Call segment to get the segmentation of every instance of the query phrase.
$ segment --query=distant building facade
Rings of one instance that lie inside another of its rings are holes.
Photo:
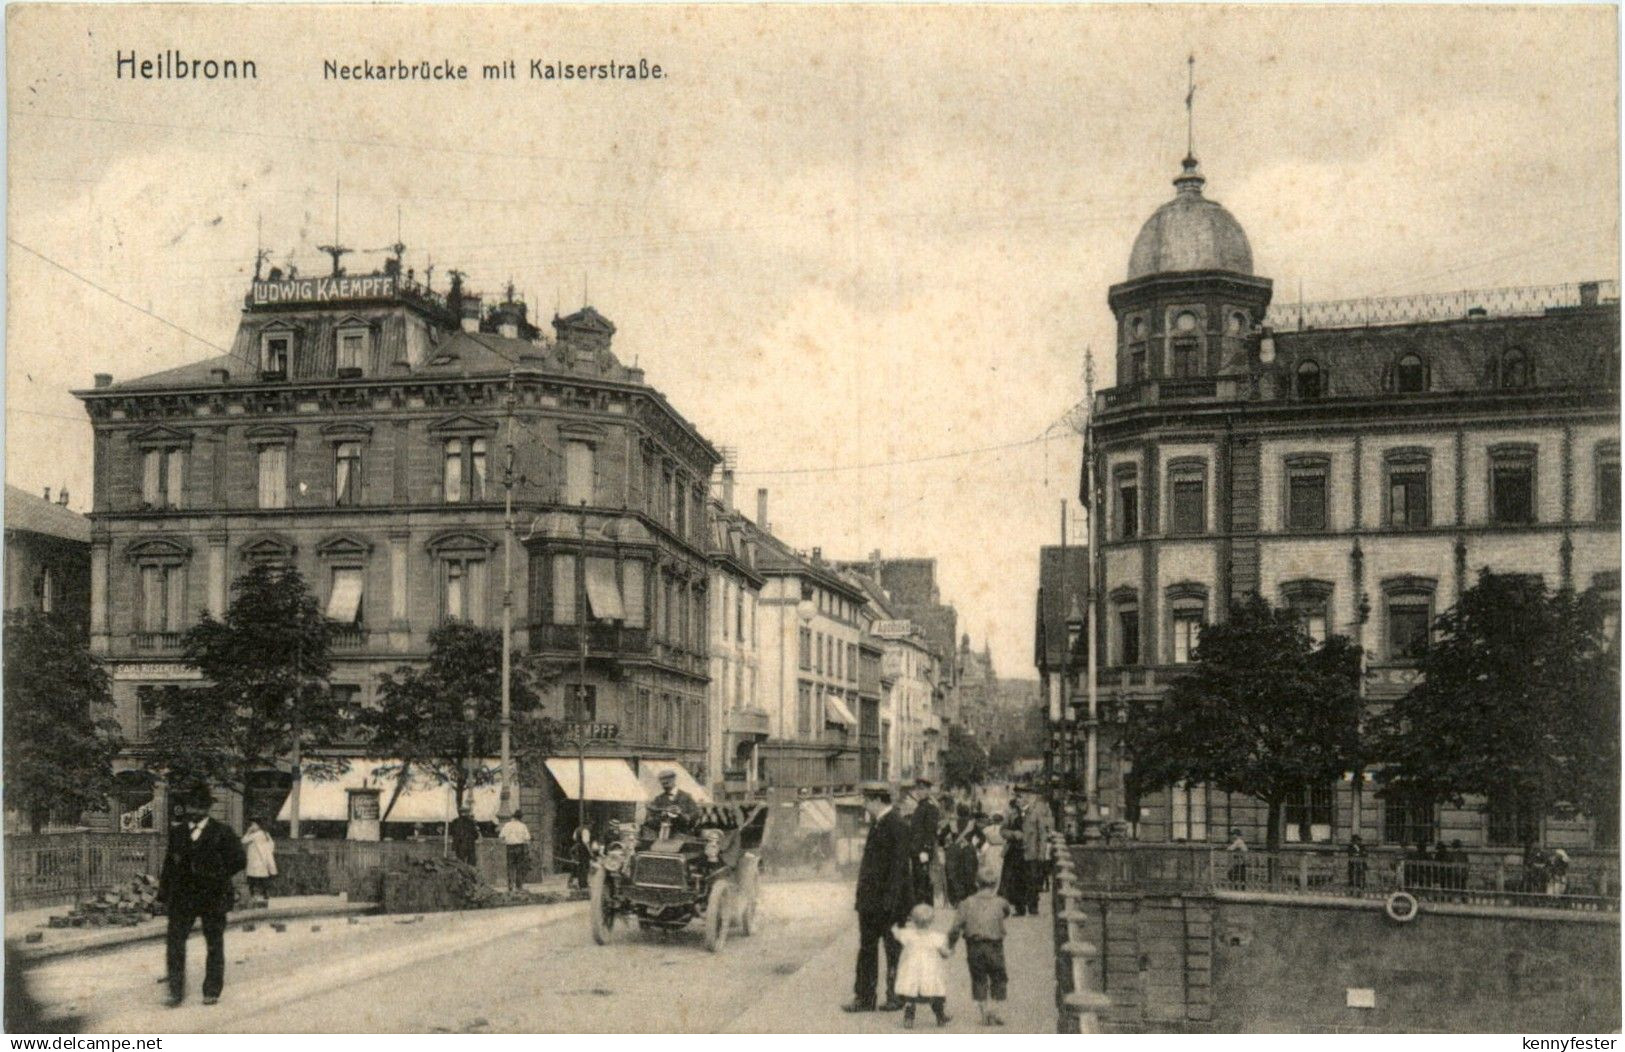
[[[722,499],[711,506],[710,666],[707,770],[714,795],[749,799],[762,791],[757,753],[771,730],[768,713],[759,698],[760,648],[758,608],[765,580],[755,568],[758,546],[752,538],[753,527],[733,508],[733,479],[731,471],[723,472]]]
[[[1540,575],[1551,587],[1619,589],[1619,302],[1615,283],[1299,307],[1273,303],[1271,281],[1253,273],[1251,247],[1235,218],[1206,196],[1195,159],[1187,159],[1174,197],[1148,220],[1134,244],[1126,280],[1109,290],[1117,327],[1117,385],[1096,395],[1092,467],[1099,504],[1091,518],[1099,588],[1100,694],[1108,722],[1102,733],[1100,805],[1144,840],[1221,842],[1231,826],[1263,841],[1264,809],[1254,801],[1196,784],[1130,798],[1124,793],[1125,762],[1114,730],[1158,700],[1191,657],[1202,624],[1224,615],[1230,602],[1253,592],[1296,611],[1311,638],[1348,635],[1368,653],[1367,691],[1374,704],[1403,695],[1414,682],[1434,618],[1475,582],[1479,569]],[[1551,846],[1583,846],[1615,836],[1587,819],[1521,813],[1512,801],[1472,800],[1463,808],[1376,797],[1347,779],[1305,787],[1284,813],[1283,840],[1341,844],[1357,831],[1370,844],[1459,839],[1469,847],[1516,848],[1532,838]]]
[[[68,493],[64,488],[53,501],[48,488],[43,497],[7,484],[5,507],[5,591],[7,612],[32,610],[60,616],[88,634],[90,606],[90,520],[68,508]]]

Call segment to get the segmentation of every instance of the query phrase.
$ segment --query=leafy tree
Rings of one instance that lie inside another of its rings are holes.
[[[305,762],[303,749],[339,739],[351,724],[352,716],[328,686],[330,625],[302,577],[295,570],[257,565],[233,583],[233,599],[223,621],[206,614],[183,637],[187,664],[203,673],[204,684],[197,687],[168,687],[156,692],[160,721],[150,741],[154,766],[176,785],[210,784],[245,790],[250,772],[271,768],[285,758],[297,758],[304,771],[320,776],[336,765],[334,761]]]
[[[401,666],[393,673],[380,674],[380,704],[363,710],[359,720],[377,754],[398,758],[401,762],[379,770],[380,776],[396,778],[396,790],[384,801],[385,816],[409,781],[421,775],[434,784],[451,785],[460,801],[472,787],[492,783],[496,774],[481,763],[470,773],[471,761],[499,753],[502,636],[500,630],[480,628],[461,621],[449,621],[430,633],[430,655],[426,666]],[[516,655],[511,664],[511,750],[523,770],[531,769],[550,753],[555,730],[553,723],[542,718],[543,706],[534,672]],[[465,720],[465,708],[473,702],[474,721]],[[473,752],[469,752],[471,731]]]
[[[1363,766],[1359,647],[1336,635],[1317,647],[1301,629],[1294,614],[1252,596],[1231,606],[1228,621],[1203,627],[1190,670],[1173,682],[1165,700],[1128,721],[1126,738],[1135,789],[1143,791],[1188,782],[1259,798],[1268,808],[1268,848],[1278,847],[1283,806],[1312,786],[1325,784]]]
[[[28,818],[32,831],[38,833],[52,815],[75,821],[82,811],[103,808],[112,786],[111,763],[122,744],[112,710],[108,674],[89,652],[80,632],[71,623],[52,615],[33,611],[8,614],[5,620],[3,682],[4,689],[3,760],[6,804]]]
[[[948,789],[973,789],[987,779],[989,769],[987,753],[965,728],[956,723],[950,725],[947,746],[941,758],[942,780]]]
[[[1575,810],[1607,822],[1617,822],[1620,777],[1619,647],[1606,619],[1618,606],[1598,592],[1550,591],[1539,577],[1481,572],[1477,583],[1435,622],[1436,636],[1420,663],[1421,680],[1378,720],[1385,766],[1377,773],[1386,793],[1405,791],[1426,799],[1460,801],[1467,794],[1482,795],[1530,817]]]

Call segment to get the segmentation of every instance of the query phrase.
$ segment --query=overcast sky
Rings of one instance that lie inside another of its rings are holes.
[[[262,222],[264,243],[308,273],[324,273],[338,179],[342,242],[373,250],[397,239],[397,205],[410,267],[460,268],[488,294],[511,278],[543,317],[590,302],[618,325],[615,347],[717,445],[738,447],[740,504],[766,486],[776,533],[833,557],[936,556],[942,588],[977,646],[990,637],[999,674],[1030,677],[1037,546],[1058,541],[1060,500],[1076,492],[1078,440],[1057,420],[1082,394],[1085,349],[1094,347],[1103,385],[1111,381],[1109,286],[1122,278],[1138,226],[1168,196],[1185,146],[1186,54],[1197,53],[1196,144],[1211,195],[1237,216],[1278,296],[1316,299],[1604,278],[1619,271],[1617,45],[1614,9],[1312,9],[1288,7],[511,9],[92,8],[71,6],[9,10],[9,236],[105,291],[10,245],[6,359],[7,481],[31,489],[68,485],[76,508],[89,508],[90,430],[69,391],[103,370],[125,379],[218,353],[135,307],[219,345],[230,341]],[[233,83],[115,80],[117,50],[255,60],[260,79]],[[466,85],[323,82],[324,60],[453,60],[473,67]],[[529,61],[649,60],[670,73],[662,82],[557,83],[525,80]],[[519,81],[481,82],[480,64],[517,59]],[[358,273],[382,261],[376,251],[346,261]]]

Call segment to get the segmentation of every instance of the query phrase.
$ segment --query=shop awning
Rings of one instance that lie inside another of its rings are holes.
[[[804,832],[833,832],[836,828],[836,816],[834,802],[821,799],[800,802],[799,807],[799,829]]]
[[[857,725],[857,720],[850,710],[839,696],[834,694],[828,694],[825,699],[827,704],[826,715],[826,722],[839,722],[851,727]]]
[[[592,801],[628,803],[642,803],[652,795],[644,790],[637,776],[625,761],[617,758],[586,758],[584,764],[578,758],[557,757],[546,759],[546,767],[567,798],[573,800],[581,799],[581,772],[584,767],[586,788],[585,799]]]
[[[388,816],[382,820],[391,823],[435,823],[453,820],[458,812],[454,788],[450,785],[435,784],[426,774],[414,770],[391,809],[390,802],[395,795],[398,776],[395,772],[380,777],[375,773],[382,768],[398,767],[399,761],[375,759],[350,760],[348,769],[336,779],[320,780],[307,776],[302,780],[300,798],[301,821],[348,821],[351,817],[351,793],[377,793],[377,813],[381,815],[388,808]],[[500,792],[496,766],[487,766],[491,784],[476,786],[473,792],[474,819],[483,822],[494,821],[499,808]],[[291,795],[284,800],[277,817],[280,822],[291,819]]]
[[[625,615],[615,574],[615,564],[613,560],[600,558],[587,558],[585,567],[586,573],[587,596],[593,617],[600,620],[625,620]]]
[[[713,802],[711,794],[680,764],[674,760],[666,759],[640,760],[638,778],[647,791],[644,800],[650,799],[661,791],[659,780],[660,773],[666,770],[674,770],[677,778],[676,788],[687,792],[699,804],[709,804]]]

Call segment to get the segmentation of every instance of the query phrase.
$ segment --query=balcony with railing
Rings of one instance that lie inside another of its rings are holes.
[[[627,627],[617,622],[594,622],[586,627],[588,656],[625,653],[648,654],[651,648],[651,637],[648,629]],[[529,628],[532,649],[580,651],[582,643],[583,626],[551,624],[533,625]]]
[[[135,632],[132,637],[132,646],[135,651],[143,653],[178,653],[182,650],[183,632]]]
[[[354,651],[364,649],[367,644],[369,633],[365,626],[354,623],[332,624],[329,638],[331,647],[335,651]]]
[[[1266,325],[1278,331],[1299,331],[1458,320],[1473,318],[1540,316],[1552,311],[1619,303],[1620,289],[1618,280],[1533,286],[1520,286],[1384,297],[1371,297],[1302,303],[1272,302],[1266,317]]]
[[[1096,412],[1160,404],[1199,401],[1228,401],[1247,397],[1252,389],[1252,380],[1244,377],[1197,377],[1193,378],[1162,378],[1124,384],[1099,392],[1096,397]]]

